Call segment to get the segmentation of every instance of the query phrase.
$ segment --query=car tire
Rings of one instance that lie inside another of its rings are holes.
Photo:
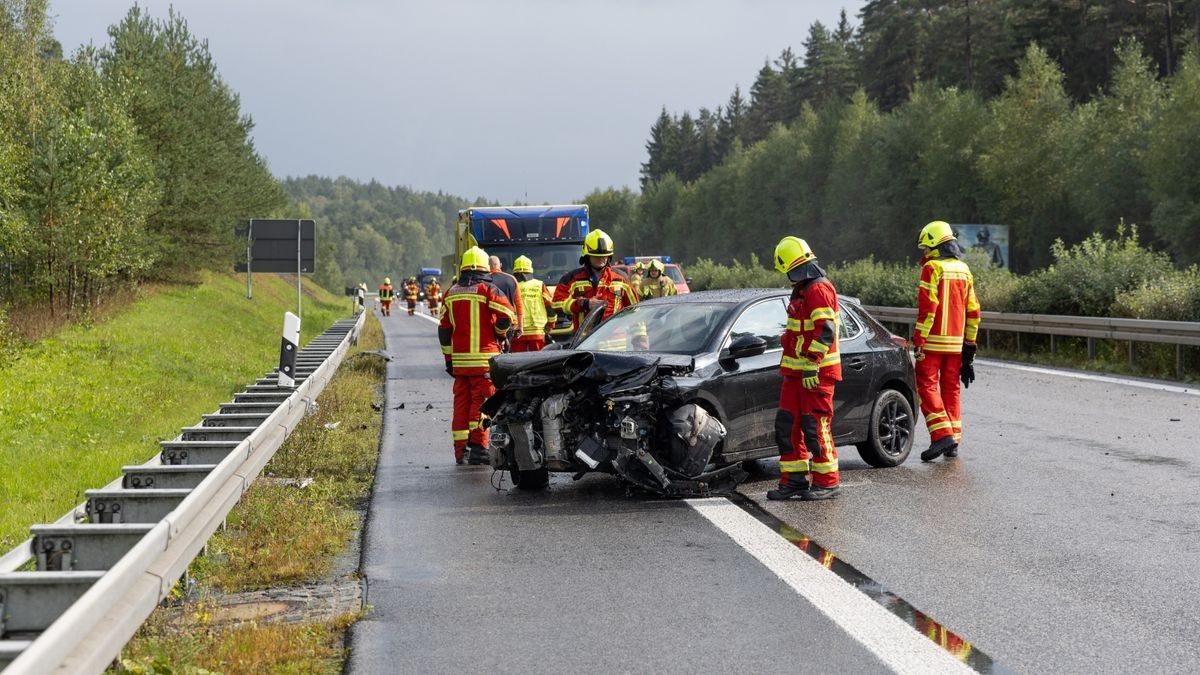
[[[879,468],[895,467],[903,463],[911,452],[915,428],[915,419],[910,402],[902,393],[893,389],[884,389],[879,392],[872,408],[868,436],[867,440],[856,445],[861,458],[869,465]]]
[[[510,477],[513,483],[514,487],[520,490],[535,490],[544,489],[549,484],[549,471],[544,467],[536,469],[523,471],[515,469],[510,471]]]

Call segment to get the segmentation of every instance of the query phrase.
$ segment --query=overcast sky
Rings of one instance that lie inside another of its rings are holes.
[[[243,111],[253,117],[255,145],[278,177],[313,174],[354,178],[498,201],[571,202],[596,187],[636,186],[649,129],[664,104],[672,113],[722,105],[737,84],[746,92],[760,66],[789,46],[800,55],[809,24],[816,19],[833,26],[843,6],[854,24],[864,0],[327,0],[144,0],[138,3],[156,17],[164,17],[172,4],[197,36],[207,40],[222,77],[240,96]],[[129,0],[50,0],[56,35],[68,54],[84,43],[107,44],[107,28],[121,19],[133,3]]]

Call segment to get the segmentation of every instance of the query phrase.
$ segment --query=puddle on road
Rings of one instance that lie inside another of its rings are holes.
[[[812,540],[802,533],[765,510],[753,500],[736,492],[729,499],[752,516],[778,533],[846,582],[886,608],[963,663],[980,673],[1000,675],[1015,672],[999,664],[976,647],[884,587]]]

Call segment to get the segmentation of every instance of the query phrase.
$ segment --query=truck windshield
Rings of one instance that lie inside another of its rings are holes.
[[[511,274],[513,269],[513,261],[518,257],[523,255],[531,259],[535,277],[552,286],[556,284],[564,274],[578,267],[581,248],[581,244],[543,244],[495,246],[486,249],[489,255],[496,255],[502,261],[503,271]]]

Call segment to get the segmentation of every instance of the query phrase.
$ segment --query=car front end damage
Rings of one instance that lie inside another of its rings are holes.
[[[692,357],[663,354],[596,352],[559,350],[499,356],[493,360],[492,375],[498,392],[486,402],[482,410],[490,419],[490,453],[493,468],[510,471],[518,488],[539,488],[545,485],[547,472],[571,472],[578,478],[592,471],[613,473],[632,487],[666,496],[705,496],[729,491],[747,476],[738,463],[719,464],[719,449],[727,431],[718,419],[686,396],[687,388],[679,383],[693,370]]]

